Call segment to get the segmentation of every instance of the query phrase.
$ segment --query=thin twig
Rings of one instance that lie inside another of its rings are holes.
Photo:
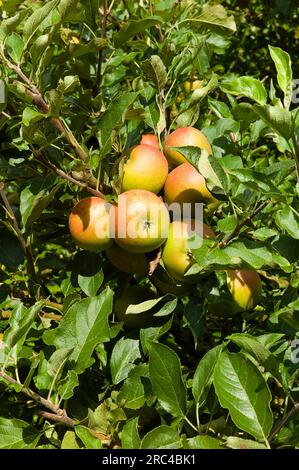
[[[32,255],[31,250],[26,241],[19,227],[16,217],[8,200],[6,194],[4,190],[4,184],[0,182],[0,195],[3,201],[5,207],[11,219],[12,225],[14,229],[22,249],[27,260],[28,272],[29,277],[35,282],[37,282],[37,276]]]
[[[52,414],[48,414],[48,417],[52,416],[53,420],[55,415],[55,421],[59,421],[69,426],[74,426],[74,421],[68,417],[65,410],[56,405],[50,400],[44,398],[29,388],[24,386],[20,391],[32,399],[38,404],[50,410]],[[13,378],[4,372],[0,370],[0,377],[4,379],[7,382],[11,383],[15,385],[17,384],[19,385],[17,381]]]
[[[96,83],[94,89],[94,94],[98,94],[97,93],[101,84],[102,76],[102,65],[104,53],[103,48],[100,48],[98,56],[98,62],[96,78]],[[107,28],[107,19],[109,15],[108,5],[108,1],[104,0],[103,11],[102,23],[101,32],[101,38],[104,39],[106,38]]]
[[[8,59],[4,58],[6,64],[22,81],[26,86],[26,94],[30,96],[33,102],[43,114],[49,114],[49,107],[38,88],[34,85],[30,79],[24,74],[19,65],[16,65],[10,62]],[[60,118],[51,118],[50,121],[55,128],[65,137],[69,144],[74,150],[77,155],[82,161],[86,161],[86,153],[80,145],[72,133],[63,123]]]
[[[295,414],[298,412],[299,412],[299,403],[295,403],[293,407],[281,420],[277,422],[269,436],[268,440],[271,441],[275,436],[287,423],[293,416]]]
[[[41,164],[55,173],[56,175],[70,183],[74,184],[81,188],[84,188],[86,191],[95,196],[103,198],[105,197],[103,193],[100,191],[90,187],[84,182],[78,180],[69,175],[62,170],[57,167],[51,162],[45,158],[41,156],[41,154],[40,153],[33,150],[33,152],[35,156]]]
[[[269,204],[269,200],[267,200],[263,202],[258,206],[242,221],[238,224],[237,225],[233,231],[229,234],[219,243],[219,248],[223,248],[232,240],[239,235],[240,232],[242,228],[246,225],[259,213]]]

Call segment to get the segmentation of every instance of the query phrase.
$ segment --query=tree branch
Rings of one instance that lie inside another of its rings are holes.
[[[4,58],[7,65],[11,70],[15,72],[17,76],[21,79],[26,86],[26,93],[31,97],[33,102],[43,114],[49,114],[49,107],[38,88],[34,85],[30,79],[24,74],[19,65],[16,65],[10,62],[8,59]],[[55,128],[65,137],[69,144],[74,150],[77,155],[82,161],[86,161],[86,156],[85,152],[76,139],[72,132],[67,129],[62,122],[60,118],[51,118],[50,121]]]
[[[246,225],[259,213],[269,204],[269,200],[263,202],[258,206],[242,221],[238,224],[237,225],[234,230],[223,239],[219,244],[219,248],[223,248],[232,240],[239,235],[240,232],[242,228]]]
[[[4,184],[0,182],[0,195],[3,201],[5,207],[11,219],[13,228],[14,228],[15,232],[25,256],[27,260],[27,268],[29,277],[35,282],[37,282],[37,276],[31,251],[19,227],[16,217],[8,200],[6,194],[4,190]]]
[[[49,169],[56,174],[56,175],[70,183],[74,184],[81,188],[83,188],[91,194],[98,197],[105,198],[104,194],[100,191],[90,187],[84,182],[78,180],[69,175],[62,170],[57,167],[51,162],[42,156],[40,153],[33,150],[33,152],[38,161],[47,168]]]
[[[66,425],[66,426],[74,428],[75,427],[75,423],[73,419],[72,419],[67,416],[62,416],[52,413],[40,410],[36,412],[41,416],[51,421],[55,421],[62,424]]]
[[[32,399],[38,404],[46,408],[52,412],[47,414],[48,419],[53,419],[62,423],[66,424],[67,426],[74,427],[74,421],[68,417],[65,411],[57,405],[56,405],[50,400],[45,399],[31,389],[27,387],[23,387],[20,391]],[[17,381],[4,372],[0,370],[0,377],[6,381],[12,384],[17,385],[15,384],[21,385]]]

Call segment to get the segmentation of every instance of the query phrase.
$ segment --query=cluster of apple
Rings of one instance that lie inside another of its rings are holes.
[[[162,153],[157,137],[151,133],[143,135],[140,144],[130,149],[126,155],[121,178],[121,191],[116,204],[112,204],[99,197],[90,197],[83,199],[76,204],[69,217],[69,226],[71,234],[78,246],[86,250],[98,252],[104,250],[109,261],[119,270],[126,273],[145,275],[149,273],[151,254],[156,250],[161,249],[161,261],[151,277],[157,291],[162,294],[169,292],[179,296],[184,295],[192,283],[198,282],[198,275],[184,276],[195,262],[189,247],[190,234],[197,234],[204,238],[214,238],[215,234],[212,229],[196,217],[197,212],[193,210],[197,204],[202,203],[210,212],[219,206],[219,202],[208,189],[204,177],[189,163],[178,149],[187,146],[198,147],[212,153],[211,146],[203,133],[194,127],[183,127],[175,130],[165,138]],[[240,310],[252,309],[260,299],[261,285],[258,273],[253,270],[227,270],[227,284],[234,301]],[[136,303],[152,298],[155,293],[143,286],[127,288],[126,303]],[[169,207],[175,205],[182,207],[187,204],[191,209],[189,219],[176,217],[171,221]],[[121,312],[118,317],[125,319]]]

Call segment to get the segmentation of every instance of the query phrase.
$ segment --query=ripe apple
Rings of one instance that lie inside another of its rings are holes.
[[[135,305],[146,301],[154,299],[158,297],[156,293],[146,286],[139,285],[137,286],[128,286],[120,296],[115,299],[114,304],[114,311],[116,316],[118,320],[124,322],[125,327],[130,328],[140,328],[146,326],[152,318],[152,312],[148,311],[136,314],[126,314],[128,307],[133,304]]]
[[[128,159],[124,165],[123,172],[122,187],[122,191],[126,191],[134,189],[144,189],[155,193],[159,193],[163,187],[168,174],[168,162],[165,156],[159,149],[149,145],[139,144],[129,151]]]
[[[169,229],[169,236],[163,248],[162,257],[163,264],[170,275],[175,279],[181,282],[196,282],[198,278],[198,275],[184,277],[185,273],[190,269],[192,265],[196,263],[194,258],[188,245],[188,241],[192,234],[194,233],[205,238],[213,238],[215,235],[212,229],[198,220],[191,219],[182,221],[176,220],[171,223]]]
[[[127,251],[134,253],[145,253],[150,252],[161,246],[168,237],[168,233],[170,220],[168,211],[162,199],[152,192],[145,190],[137,189],[124,192],[118,197],[118,205],[114,210],[115,242],[122,248]]]
[[[254,270],[250,269],[241,269],[237,270],[226,270],[227,280],[227,285],[230,292],[234,301],[237,306],[239,311],[244,311],[253,309],[258,303],[261,297],[261,292],[262,290],[260,277],[258,273]]]
[[[97,252],[104,250],[113,244],[110,234],[110,212],[112,206],[103,199],[98,197],[88,197],[79,201],[73,208],[69,217],[69,227],[72,237],[79,247],[86,250]]]
[[[153,146],[154,147],[158,149],[160,148],[158,139],[156,135],[154,134],[143,134],[142,138],[141,139],[140,144]]]
[[[178,147],[193,146],[201,148],[207,150],[212,155],[212,150],[210,145],[205,135],[199,130],[193,127],[181,127],[183,128],[178,128],[167,136],[164,143],[163,149],[165,155],[170,163],[174,165],[178,165],[187,162],[186,158],[178,151],[174,150],[171,150],[171,147]]]
[[[178,283],[173,280],[168,274],[166,270],[160,265],[158,265],[151,277],[152,282],[160,294],[165,295],[169,293],[181,298],[189,294],[192,287],[190,285]]]
[[[193,204],[198,202],[202,202],[209,206],[216,207],[220,202],[211,194],[206,185],[204,177],[189,163],[183,163],[170,172],[166,180],[164,187],[164,198],[167,204],[178,203],[180,204],[187,203]]]
[[[149,272],[150,266],[145,254],[141,253],[140,254],[136,253],[133,254],[126,251],[116,244],[114,244],[106,250],[106,254],[108,259],[114,267],[123,272],[130,274],[136,274],[145,275]]]

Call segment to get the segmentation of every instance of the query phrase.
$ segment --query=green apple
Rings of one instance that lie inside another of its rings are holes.
[[[169,229],[169,236],[163,248],[162,255],[162,260],[165,267],[169,274],[175,279],[181,282],[197,282],[199,276],[185,276],[185,274],[196,262],[189,247],[188,241],[193,232],[194,233],[205,238],[213,238],[215,235],[212,229],[198,220],[191,219],[182,221],[176,220],[171,223]]]

